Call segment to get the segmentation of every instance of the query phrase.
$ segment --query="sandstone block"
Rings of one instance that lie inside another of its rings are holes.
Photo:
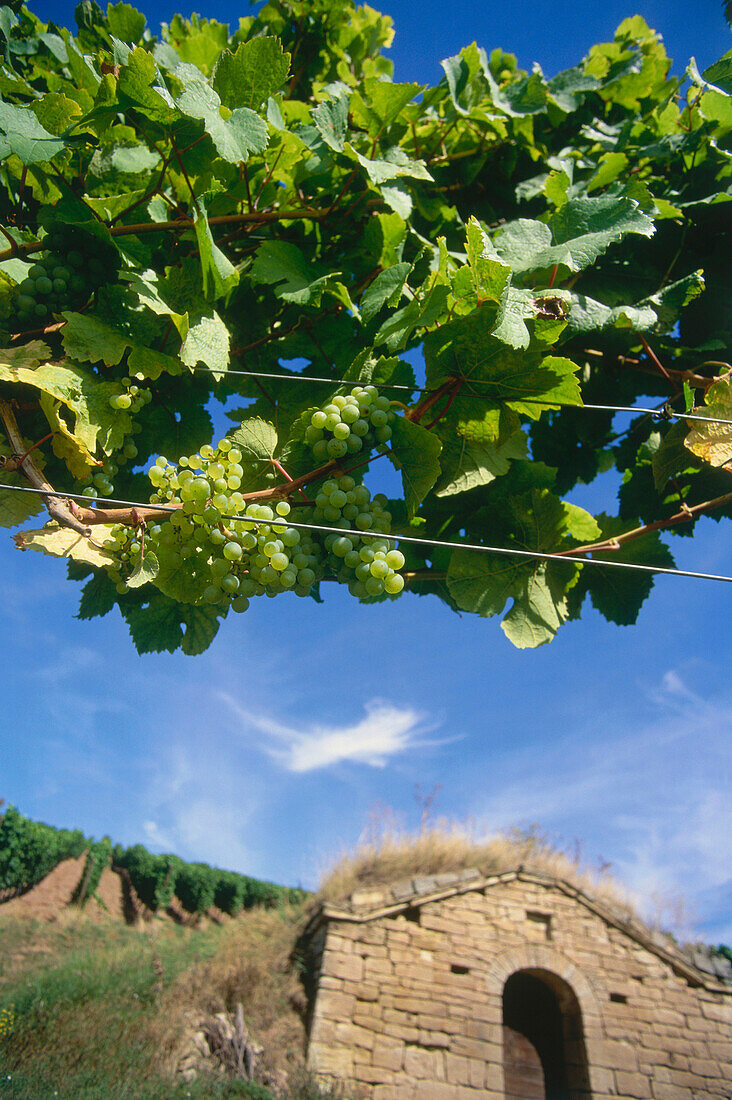
[[[359,982],[363,979],[363,961],[360,957],[353,955],[343,955],[330,952],[326,952],[323,962],[323,976],[332,977]]]
[[[392,1071],[371,1065],[355,1065],[351,1076],[354,1081],[372,1084],[393,1084],[393,1073]]]
[[[624,1097],[631,1097],[635,1100],[649,1100],[652,1096],[649,1078],[639,1073],[631,1073],[623,1071],[615,1071],[615,1077],[618,1094]]]
[[[689,1069],[691,1073],[702,1077],[718,1077],[722,1074],[718,1063],[709,1059],[692,1058],[689,1063]]]
[[[404,1059],[404,1043],[396,1040],[379,1037],[375,1042],[372,1054],[372,1064],[377,1067],[397,1071],[402,1070]]]
[[[343,1022],[335,1025],[336,1041],[350,1048],[355,1046],[364,1047],[369,1050],[373,1049],[375,1038],[374,1032],[367,1028],[361,1027],[349,1022]]]
[[[318,1013],[325,1017],[337,1020],[350,1018],[354,1011],[356,1003],[355,996],[335,991],[324,990],[319,994],[317,1005]]]
[[[353,1067],[353,1061],[350,1051],[341,1047],[332,1047],[325,1044],[310,1042],[308,1052],[308,1067],[317,1074],[330,1074],[343,1079],[350,1078]]]
[[[447,1083],[434,1081],[420,1081],[415,1084],[412,1096],[413,1100],[456,1100],[455,1088]]]
[[[703,1015],[709,1020],[723,1024],[728,1028],[732,1027],[732,1002],[726,1004],[718,1003],[707,1003],[702,1000],[701,1007]]]
[[[654,1100],[693,1100],[693,1095],[690,1089],[676,1085],[663,1083],[655,1081],[652,1083]]]
[[[428,1080],[432,1082],[445,1081],[444,1057],[442,1053],[423,1049],[417,1046],[407,1046],[404,1055],[404,1070],[410,1076],[418,1080]]]
[[[608,1041],[603,1044],[604,1052],[602,1064],[605,1068],[637,1072],[638,1068],[638,1058],[635,1047],[628,1042],[616,1041]]]
[[[470,1082],[470,1063],[468,1058],[459,1056],[448,1052],[445,1057],[445,1064],[447,1081],[452,1084],[461,1085],[468,1085]],[[481,1076],[481,1086],[482,1084],[482,1074]]]
[[[441,1032],[419,1030],[419,1045],[426,1047],[448,1049],[451,1044],[451,1037]]]

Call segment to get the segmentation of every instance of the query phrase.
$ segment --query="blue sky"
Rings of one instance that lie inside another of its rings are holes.
[[[74,619],[79,587],[66,581],[63,563],[14,550],[7,535],[0,536],[0,629],[5,640],[3,708],[0,717],[0,794],[30,816],[232,868],[278,881],[311,886],[337,853],[354,845],[378,805],[390,807],[412,827],[418,823],[417,785],[427,794],[439,783],[435,814],[470,821],[478,832],[537,822],[560,843],[580,842],[590,863],[601,857],[640,898],[649,916],[683,898],[691,933],[732,943],[732,803],[729,797],[732,688],[724,670],[730,659],[729,587],[711,582],[661,577],[634,628],[616,628],[588,609],[581,622],[565,626],[554,643],[537,651],[515,651],[494,621],[457,616],[433,599],[407,596],[392,604],[364,607],[332,585],[322,606],[290,596],[254,602],[245,616],[231,616],[204,656],[136,655],[118,613],[85,624]],[[622,16],[639,11],[664,33],[670,53],[707,64],[732,45],[716,1],[697,5],[691,21],[687,3],[582,5],[559,2],[503,4],[452,3],[450,25],[441,20],[444,4],[383,4],[396,17],[396,79],[437,80],[439,60],[470,40],[515,51],[524,66],[537,59],[548,75],[577,61],[593,41],[609,37]],[[679,566],[710,572],[732,572],[732,536],[710,519],[703,519],[695,539],[672,540]],[[605,477],[576,499],[612,509],[614,485]],[[220,2],[203,13],[234,21],[234,7]]]

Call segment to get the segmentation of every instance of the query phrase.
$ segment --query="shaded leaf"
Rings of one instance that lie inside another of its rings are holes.
[[[30,107],[17,107],[0,100],[0,160],[13,153],[26,165],[31,165],[49,161],[66,147],[65,141],[54,136],[40,123]]]
[[[203,281],[204,292],[208,300],[215,300],[222,297],[227,297],[239,282],[239,275],[235,267],[215,243],[203,203],[199,198],[194,207],[194,217],[196,237],[198,242]]]
[[[365,323],[369,323],[386,303],[396,307],[400,299],[402,290],[411,269],[411,265],[407,263],[398,263],[381,272],[377,276],[364,292],[359,303],[360,312]]]
[[[144,556],[140,556],[137,564],[134,570],[127,579],[126,583],[129,588],[137,588],[154,581],[159,571],[159,565],[158,560],[155,554],[151,552],[147,552]]]
[[[302,252],[296,245],[281,241],[266,241],[260,247],[248,274],[253,282],[273,285],[275,295],[283,300],[299,304],[318,303],[323,291],[334,275],[320,275],[316,268],[306,260]]]
[[[76,617],[83,620],[104,616],[116,605],[118,597],[114,583],[104,571],[95,572],[82,589],[78,613]]]
[[[630,625],[635,623],[641,606],[652,590],[654,582],[654,575],[644,572],[598,566],[582,567],[580,579],[570,595],[573,617],[577,616],[584,598],[589,593],[593,605],[607,620],[620,625]],[[593,560],[606,560],[674,568],[674,559],[669,549],[661,540],[658,532],[653,532],[624,544],[612,552],[599,551],[593,555]],[[598,518],[602,539],[617,537],[629,529],[628,521],[600,514]]]
[[[242,452],[242,458],[245,463],[262,462],[269,462],[277,447],[278,439],[277,431],[272,424],[262,419],[253,417],[242,422],[240,426],[230,433],[228,437]]]
[[[402,416],[397,416],[392,425],[391,447],[389,457],[396,468],[401,471],[408,516],[413,516],[421,502],[434,485],[440,474],[440,466],[439,457],[442,445],[437,436]]]

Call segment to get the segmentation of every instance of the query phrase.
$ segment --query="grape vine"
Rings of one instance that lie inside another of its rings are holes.
[[[729,156],[732,151],[732,61],[727,54],[702,75],[693,63],[674,76],[660,37],[635,15],[571,69],[549,79],[520,70],[513,55],[472,45],[442,63],[444,76],[433,88],[395,82],[383,50],[392,36],[391,20],[373,9],[329,0],[272,0],[233,33],[215,20],[175,16],[157,35],[130,4],[84,5],[75,35],[14,3],[2,26],[12,70],[1,90],[0,402],[0,524],[16,529],[16,545],[67,559],[71,581],[82,581],[81,618],[120,611],[139,650],[204,651],[229,612],[243,612],[257,596],[314,596],[325,582],[341,583],[357,600],[384,604],[407,590],[435,596],[459,612],[501,617],[504,634],[519,647],[543,645],[589,601],[612,623],[632,624],[654,583],[650,574],[584,568],[577,555],[670,569],[672,537],[712,517],[732,518],[732,355]],[[572,491],[614,469],[618,492],[596,516],[574,503]],[[669,406],[681,419],[613,419],[612,406]],[[386,499],[377,472],[390,464],[401,476],[402,492]],[[45,505],[52,519],[43,526],[25,526]],[[525,557],[500,558],[490,547],[525,551]],[[683,421],[694,408],[713,421]]]

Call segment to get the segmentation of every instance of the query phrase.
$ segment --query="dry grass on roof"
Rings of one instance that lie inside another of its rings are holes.
[[[627,916],[637,916],[636,908],[629,894],[606,870],[596,870],[584,861],[579,852],[571,854],[556,847],[535,827],[524,829],[513,828],[490,839],[477,838],[467,826],[440,820],[417,832],[408,832],[390,821],[365,835],[354,852],[341,855],[323,876],[314,902],[342,903],[358,889],[388,885],[420,875],[431,875],[476,867],[483,875],[515,870],[521,865],[525,870],[547,874],[570,883],[598,901]]]

